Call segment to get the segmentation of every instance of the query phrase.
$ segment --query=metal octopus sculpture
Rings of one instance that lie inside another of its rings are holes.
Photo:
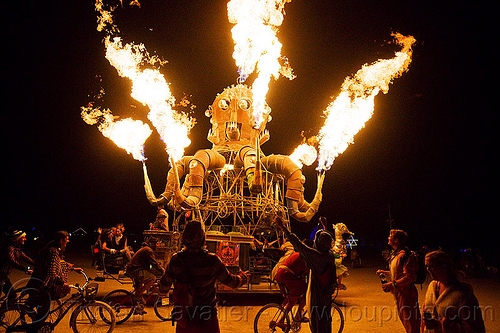
[[[242,83],[227,88],[215,98],[213,104],[209,106],[205,114],[210,117],[212,126],[208,134],[208,139],[213,145],[211,149],[200,149],[192,156],[185,156],[178,160],[168,172],[165,190],[160,196],[155,197],[145,169],[145,189],[148,200],[154,206],[165,207],[178,212],[185,210],[193,212],[193,217],[202,220],[208,228],[218,220],[225,224],[242,227],[241,231],[247,235],[252,235],[259,227],[270,227],[272,216],[277,213],[301,222],[309,222],[317,211],[322,199],[322,186],[324,179],[324,173],[319,173],[316,194],[311,202],[306,201],[304,197],[305,178],[299,166],[288,155],[263,155],[260,146],[270,138],[269,132],[265,127],[270,118],[270,108],[266,106],[268,112],[264,114],[264,119],[259,128],[254,128],[252,113],[253,109],[252,90]],[[174,219],[174,230],[178,219]],[[179,183],[184,178],[183,186]]]

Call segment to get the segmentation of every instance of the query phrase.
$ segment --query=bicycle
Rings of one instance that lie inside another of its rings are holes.
[[[294,318],[297,318],[297,313],[292,313],[293,309],[290,311],[286,311],[285,308],[286,304],[290,301],[290,297],[286,291],[283,295],[285,298],[282,304],[273,303],[269,303],[265,305],[258,311],[254,320],[254,333],[275,332],[282,332],[287,333],[291,330],[293,332],[300,332],[302,321],[295,321]],[[338,305],[335,302],[336,293],[332,298],[331,307],[332,333],[336,332],[340,333],[343,331],[344,323],[344,317],[342,312]]]
[[[77,289],[75,293],[65,300],[57,300],[46,314],[41,319],[37,319],[37,314],[34,309],[27,305],[24,299],[20,299],[13,305],[0,310],[0,325],[6,329],[6,332],[23,332],[30,330],[36,329],[40,332],[52,332],[57,325],[68,312],[73,308],[70,319],[70,326],[74,333],[85,332],[91,330],[95,332],[111,333],[115,327],[116,319],[113,311],[109,305],[103,302],[95,300],[98,289],[98,283],[90,283],[91,279],[82,270],[81,272],[85,279],[85,283],[80,287],[78,283],[74,285],[69,285],[70,288]]]
[[[142,308],[138,303],[134,296],[135,288],[131,291],[123,289],[118,289],[110,292],[104,296],[103,301],[110,305],[114,312],[116,317],[116,323],[120,324],[128,320],[137,309]],[[173,307],[173,304],[170,299],[169,295],[160,293],[159,284],[157,280],[149,290],[144,293],[143,296],[147,304],[153,302],[154,312],[159,319],[163,321],[172,321],[171,315]]]

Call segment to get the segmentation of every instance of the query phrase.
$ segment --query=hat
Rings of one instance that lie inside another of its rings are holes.
[[[26,233],[22,231],[18,230],[16,230],[11,234],[10,239],[13,243],[14,242],[21,238],[21,237],[26,236]]]
[[[205,234],[202,227],[201,223],[197,221],[192,221],[187,223],[184,229],[182,236],[182,243],[186,248],[191,249],[200,249],[204,246],[205,242]]]

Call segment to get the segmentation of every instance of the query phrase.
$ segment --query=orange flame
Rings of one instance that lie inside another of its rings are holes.
[[[340,94],[327,108],[324,112],[326,118],[325,123],[319,133],[319,144],[318,171],[328,170],[332,165],[335,158],[346,150],[349,144],[353,143],[353,138],[371,117],[374,109],[374,98],[380,91],[387,93],[392,80],[402,75],[407,70],[411,61],[412,51],[411,47],[417,41],[411,36],[404,36],[397,33],[393,35],[397,43],[402,46],[402,50],[396,53],[394,58],[378,60],[370,65],[366,64],[353,76],[347,77],[342,85]]]
[[[90,104],[89,106],[81,108],[81,115],[85,122],[91,125],[99,123],[98,128],[104,136],[110,139],[119,147],[125,149],[127,153],[132,154],[133,158],[140,161],[144,161],[145,160],[143,147],[145,142],[152,132],[149,126],[139,120],[133,120],[129,118],[121,120],[115,121],[114,118],[109,109],[102,110],[99,108],[95,108]]]
[[[301,168],[305,165],[308,166],[315,162],[317,158],[318,154],[316,148],[306,143],[303,143],[296,148],[293,153],[289,156],[295,164]]]
[[[111,38],[109,35],[117,33],[118,29],[114,23],[112,13],[115,8],[106,9],[102,0],[96,0],[95,8],[98,13],[98,31],[106,31],[108,35],[104,40],[106,51],[106,57],[112,66],[116,68],[120,76],[129,78],[132,82],[132,89],[131,96],[149,108],[148,118],[156,129],[166,146],[167,153],[176,160],[180,159],[184,154],[184,150],[190,143],[188,136],[191,129],[194,125],[194,120],[182,113],[174,111],[175,100],[170,91],[169,84],[158,69],[143,69],[142,65],[146,63],[153,65],[164,63],[156,57],[151,57],[143,44],[128,43],[124,45],[119,37]],[[121,131],[127,132],[131,126],[118,125],[112,121],[105,121],[100,129],[119,145],[117,141],[121,135],[117,133]],[[92,108],[82,108],[82,117],[91,118]],[[140,6],[139,1],[132,1],[130,5]],[[106,113],[98,109],[92,109],[97,113],[101,112],[101,116]]]
[[[166,145],[167,153],[176,160],[180,159],[184,155],[184,150],[190,143],[188,136],[190,129],[194,126],[194,121],[186,115],[181,113],[177,113],[172,109],[175,104],[175,99],[171,94],[169,86],[164,76],[156,69],[141,69],[142,62],[153,62],[158,60],[150,58],[143,44],[137,44],[131,43],[123,45],[121,40],[118,36],[111,40],[108,36],[105,40],[106,52],[106,57],[112,66],[116,68],[120,76],[129,78],[132,82],[132,91],[131,96],[138,101],[149,107],[148,118],[152,123]]]
[[[285,61],[286,67],[282,68],[279,61],[281,57],[281,44],[276,35],[278,27],[282,24],[284,11],[284,4],[292,0],[231,0],[227,5],[229,22],[235,24],[231,31],[235,46],[233,54],[240,76],[240,81],[245,81],[255,70],[259,73],[252,86],[254,106],[253,116],[254,120],[253,128],[259,128],[264,119],[264,114],[269,112],[265,100],[269,87],[269,83],[272,77],[278,80],[280,72],[289,73],[286,77],[294,78],[287,61]]]

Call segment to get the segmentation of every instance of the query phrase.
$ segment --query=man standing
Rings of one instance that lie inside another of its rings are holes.
[[[156,275],[153,273],[152,268],[156,269],[159,273],[163,274],[164,270],[162,266],[158,262],[155,257],[154,251],[156,248],[158,241],[157,237],[150,237],[134,255],[126,266],[126,272],[133,280],[135,289],[134,296],[140,306],[135,310],[134,314],[138,314],[142,315],[146,313],[143,307],[145,301],[141,295],[152,286],[156,280]]]
[[[10,293],[12,287],[12,283],[8,276],[14,268],[29,274],[33,272],[31,267],[27,267],[21,264],[21,260],[32,266],[34,265],[34,261],[23,252],[21,248],[24,244],[26,240],[26,233],[17,229],[9,236],[10,243],[6,248],[2,250],[0,261],[1,261],[0,274],[0,296],[2,292],[10,299],[15,298],[16,294],[15,292]]]
[[[418,293],[414,283],[417,277],[418,265],[416,257],[411,254],[410,250],[406,246],[408,234],[402,230],[392,229],[388,238],[388,243],[393,250],[389,262],[389,271],[381,270],[377,270],[376,274],[380,276],[383,275],[390,278],[390,281],[382,284],[382,289],[386,292],[393,292],[398,310],[399,317],[403,325],[408,333],[418,333],[420,324],[420,314],[418,300]]]
[[[214,254],[209,253],[204,249],[205,241],[205,235],[200,222],[192,221],[186,225],[182,237],[182,243],[186,248],[173,255],[160,282],[168,290],[174,283],[173,299],[175,304],[172,316],[177,323],[176,328],[176,333],[216,333],[220,332],[216,308],[216,301],[215,282],[218,281],[232,288],[238,288],[247,282],[247,276],[243,273],[236,275],[231,274],[219,258]]]

